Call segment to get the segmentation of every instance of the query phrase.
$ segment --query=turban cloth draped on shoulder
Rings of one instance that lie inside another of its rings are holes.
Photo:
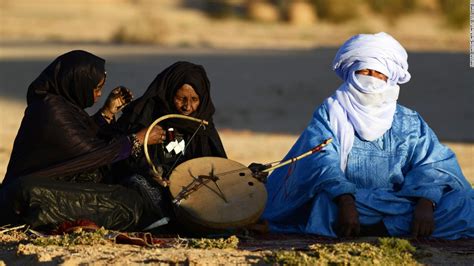
[[[161,72],[157,76],[149,86],[143,96],[134,101],[127,106],[118,122],[121,128],[125,129],[126,132],[133,133],[150,125],[153,121],[162,116],[170,114],[175,114],[179,113],[174,104],[174,97],[178,89],[185,84],[191,85],[200,98],[200,103],[198,109],[190,116],[208,121],[209,125],[204,129],[197,131],[196,135],[189,144],[187,153],[194,157],[209,156],[227,157],[221,142],[212,120],[215,109],[210,96],[210,82],[203,66],[184,61],[180,61],[173,64]],[[170,119],[163,122],[164,127],[173,127],[188,135],[194,134],[199,125],[195,122],[179,119]]]
[[[363,34],[355,35],[343,44],[338,51],[333,62],[333,69],[344,82],[331,97],[326,100],[329,111],[331,126],[341,146],[341,169],[345,171],[348,156],[353,144],[355,133],[365,140],[372,141],[378,139],[391,127],[397,103],[399,88],[398,84],[407,83],[411,77],[408,71],[407,52],[394,37],[382,32],[375,34]],[[378,71],[388,77],[385,85],[375,90],[362,85],[357,78],[355,72],[364,69],[370,69]],[[387,99],[375,106],[362,104],[357,95],[370,94],[390,95],[390,97],[379,97]]]

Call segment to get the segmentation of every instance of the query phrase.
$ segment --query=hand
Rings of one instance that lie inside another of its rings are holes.
[[[264,183],[266,183],[267,178],[268,176],[268,172],[261,172],[267,168],[267,166],[263,164],[257,163],[251,163],[248,167],[252,172],[252,176],[258,180]]]
[[[433,206],[433,202],[425,198],[419,198],[416,206],[414,211],[412,225],[412,235],[415,237],[425,237],[429,236],[433,233],[434,229],[434,222],[433,213],[434,209]]]
[[[157,125],[155,126],[154,126],[149,135],[148,140],[148,144],[159,144],[163,143],[166,139],[166,131],[161,128],[161,127]],[[145,128],[136,133],[136,137],[143,146],[144,142],[145,136],[148,129],[149,128]]]
[[[342,237],[346,237],[355,236],[359,235],[360,231],[360,227],[358,213],[353,196],[348,194],[343,194],[337,198],[338,208],[339,208],[338,223],[338,235]]]
[[[112,90],[107,99],[102,109],[102,112],[109,117],[112,117],[121,110],[129,103],[133,100],[133,96],[131,92],[128,88],[121,86],[120,86]]]

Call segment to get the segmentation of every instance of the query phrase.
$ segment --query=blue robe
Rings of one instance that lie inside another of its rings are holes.
[[[374,141],[365,141],[355,136],[353,147],[349,154],[347,167],[344,174],[340,167],[340,146],[330,126],[327,108],[324,103],[316,110],[310,123],[285,158],[294,157],[307,151],[331,136],[335,140],[325,148],[324,152],[311,155],[291,165],[276,169],[269,177],[266,185],[268,192],[268,202],[262,217],[269,222],[271,231],[278,232],[309,233],[332,237],[337,237],[334,228],[337,223],[338,209],[333,199],[342,194],[349,193],[355,196],[356,206],[359,213],[359,220],[362,225],[370,225],[383,221],[390,235],[395,236],[410,235],[414,208],[419,197],[427,198],[435,203],[434,215],[435,227],[432,237],[447,239],[474,238],[474,190],[462,173],[454,153],[448,148],[440,143],[434,133],[417,113],[398,104],[392,126],[382,137]]]

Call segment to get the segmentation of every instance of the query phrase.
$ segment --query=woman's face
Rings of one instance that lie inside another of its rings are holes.
[[[188,84],[185,84],[179,88],[176,92],[175,96],[174,97],[174,104],[179,113],[183,115],[187,115],[188,116],[194,112],[198,109],[200,103],[200,99],[198,94],[195,91],[192,86]]]
[[[102,93],[102,89],[105,84],[105,77],[101,79],[101,80],[95,89],[93,90],[94,102],[95,104],[100,98]]]
[[[380,79],[384,81],[387,81],[388,77],[383,74],[382,73],[375,70],[369,69],[362,69],[357,71],[356,70],[355,74],[359,74],[368,76],[372,76],[376,78]]]

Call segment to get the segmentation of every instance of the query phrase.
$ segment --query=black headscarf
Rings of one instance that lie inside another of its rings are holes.
[[[114,160],[126,143],[130,145],[125,136],[105,140],[98,137],[99,126],[83,109],[92,105],[94,101],[93,91],[105,76],[105,60],[85,51],[72,51],[57,57],[31,84],[28,89],[27,100],[28,105],[14,144],[4,183],[8,182],[21,176],[32,175],[46,177],[57,177],[89,171],[108,164]]]
[[[55,59],[39,76],[36,80],[32,82],[28,89],[27,96],[27,103],[29,104],[35,99],[39,97],[44,97],[47,93],[58,95],[62,97],[71,103],[83,109],[92,106],[94,102],[93,93],[93,89],[97,87],[102,78],[105,78],[105,60],[85,51],[79,50],[75,50],[64,54]]]
[[[191,116],[197,118],[207,120],[210,124],[204,129],[200,129],[194,138],[189,144],[186,153],[193,157],[211,156],[226,157],[224,149],[218,134],[214,126],[212,119],[215,109],[210,96],[210,83],[206,73],[203,67],[189,62],[180,61],[173,64],[157,75],[144,94],[139,98],[126,107],[118,123],[123,128],[129,133],[134,133],[141,129],[149,126],[153,121],[162,116],[169,114],[174,114],[179,113],[174,104],[174,97],[177,91],[182,85],[187,84],[191,85],[199,96],[200,102],[198,108]],[[175,128],[186,134],[191,135],[195,132],[199,124],[191,121],[179,119],[170,119],[165,121],[162,126]]]

